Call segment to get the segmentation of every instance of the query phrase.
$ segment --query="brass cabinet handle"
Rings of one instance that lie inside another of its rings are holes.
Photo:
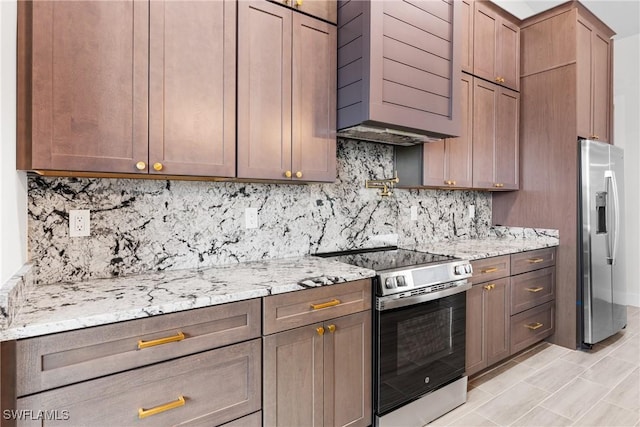
[[[180,407],[185,405],[185,399],[181,394],[177,400],[159,406],[152,408],[148,409],[138,408],[138,418],[141,419],[172,409]]]
[[[496,183],[495,182],[494,187],[499,188],[503,188],[504,186],[504,184],[502,183]]]
[[[534,264],[536,263],[540,263],[544,261],[544,258],[532,258],[528,259],[528,262]]]
[[[498,271],[498,268],[496,267],[492,267],[482,270],[481,271],[482,274],[492,273]]]
[[[591,135],[590,139],[597,140],[599,139],[599,136],[597,135]]]
[[[288,170],[284,172],[284,176],[287,178],[291,178],[292,176],[292,172]]]
[[[157,162],[153,164],[153,169],[156,171],[160,171],[164,168],[163,167],[162,163]]]
[[[303,2],[303,0],[296,0],[296,4],[295,2],[296,7],[298,7],[302,6]]]
[[[526,291],[530,292],[535,293],[539,292],[545,288],[542,287],[538,287],[534,288],[525,288]]]
[[[494,289],[496,285],[494,284],[488,284],[490,285],[485,285],[482,287],[486,290],[490,290]]]
[[[136,163],[136,168],[139,170],[144,170],[146,167],[146,163],[142,161],[140,161]]]
[[[147,341],[138,340],[138,349],[142,349],[155,346],[173,342],[177,342],[185,339],[185,334],[179,331],[176,335],[168,337]]]
[[[317,310],[330,307],[340,305],[341,301],[337,299],[333,299],[333,300],[324,303],[316,304],[311,304],[311,308],[314,310]]]
[[[295,175],[298,178],[302,178],[303,175],[301,171],[297,171]]]
[[[500,78],[499,76],[495,78],[495,81],[499,83],[501,82],[501,76]]]
[[[328,329],[330,333],[334,333],[336,329],[336,326],[334,324],[330,324],[329,326],[328,324]]]
[[[523,326],[531,330],[535,330],[538,329],[543,326],[543,324],[538,322],[530,324],[526,324]]]
[[[283,3],[288,5],[289,4],[289,0],[283,0]]]
[[[456,185],[456,181],[450,180],[446,180],[445,183],[447,185]]]
[[[324,335],[325,331],[324,327],[320,327],[316,328],[316,330],[317,334],[321,336]]]

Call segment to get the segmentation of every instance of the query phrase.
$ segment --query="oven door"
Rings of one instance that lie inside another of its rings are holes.
[[[455,294],[399,308],[380,311],[376,310],[376,355],[374,401],[376,405],[376,414],[380,416],[452,381],[463,376],[465,369],[465,335],[466,295],[465,288]]]

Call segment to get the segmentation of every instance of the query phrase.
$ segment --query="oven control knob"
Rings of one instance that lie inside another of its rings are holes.
[[[403,287],[407,286],[407,284],[404,276],[397,276],[396,278],[397,286],[399,287]]]
[[[460,275],[465,273],[464,268],[464,266],[460,265],[458,265],[454,267],[454,272],[456,275]]]
[[[473,273],[472,272],[472,268],[471,264],[466,264],[465,267],[465,272],[469,274]]]
[[[392,289],[396,288],[396,281],[395,277],[387,277],[385,281],[385,287],[388,289]]]

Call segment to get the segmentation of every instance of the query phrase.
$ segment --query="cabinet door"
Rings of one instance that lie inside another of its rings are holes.
[[[280,179],[285,177],[285,171],[291,171],[291,20],[292,12],[288,9],[266,1],[240,1],[238,5],[238,70],[237,174],[239,178]]]
[[[466,375],[471,375],[487,367],[487,352],[484,338],[485,328],[484,321],[485,313],[484,315],[485,307],[483,301],[484,290],[482,285],[476,285],[466,292],[466,341],[465,346],[466,354],[465,365]]]
[[[473,74],[474,32],[474,0],[463,0],[461,3],[461,12],[462,34],[461,44],[462,48],[461,65],[461,70]]]
[[[520,28],[516,25],[503,18],[499,20],[498,35],[498,53],[497,74],[501,79],[500,84],[507,87],[515,90],[519,90],[520,72]]]
[[[22,87],[31,80],[31,99],[26,108],[32,114],[24,119],[31,122],[24,143],[31,146],[31,164],[18,166],[30,169],[134,173],[147,173],[146,164],[148,153],[148,54],[149,32],[148,3],[136,1],[117,1],[101,2],[85,1],[51,2],[38,1],[21,6],[21,11],[32,8],[32,20],[25,30],[27,39],[31,37],[31,52],[20,52],[21,57],[29,56],[32,63],[19,76]],[[138,161],[146,162],[142,171],[135,168]]]
[[[509,319],[510,310],[509,297],[509,278],[504,278],[499,280],[488,283],[482,287],[494,285],[490,289],[486,290],[484,295],[485,335],[487,350],[487,362],[490,366],[510,355],[509,338],[509,328],[510,324]]]
[[[519,93],[505,88],[500,88],[497,99],[495,148],[494,187],[497,185],[501,189],[507,189],[518,190],[519,184]]]
[[[490,9],[480,2],[474,1],[474,42],[473,47],[474,51],[473,60],[473,73],[478,76],[491,81],[495,81],[498,76],[496,67],[498,56],[498,47],[497,43],[500,25],[500,18]]]
[[[491,189],[494,185],[494,147],[496,135],[496,115],[499,93],[499,86],[489,83],[474,77],[473,100],[473,184],[473,188],[484,188]]]
[[[447,181],[452,182],[453,187],[472,187],[472,140],[473,90],[472,77],[463,73],[461,80],[460,100],[461,104],[461,135],[456,138],[450,138],[446,140],[445,147],[445,176]]]
[[[447,140],[443,139],[436,141],[430,142],[423,145],[423,171],[422,184],[426,186],[441,187],[446,185],[445,164],[445,146]]]
[[[222,176],[230,177],[235,176],[235,78],[236,0],[207,2],[173,1],[154,1],[150,3],[150,83],[149,168],[151,173],[178,175]]]
[[[298,13],[293,13],[293,37],[292,140],[292,165],[293,179],[300,179],[306,181],[336,181],[336,83],[337,27]]]
[[[325,334],[324,365],[325,372],[324,381],[324,425],[333,426],[366,426],[371,425],[371,389],[372,367],[371,318],[372,314],[370,310],[327,321],[324,328],[330,333]]]
[[[577,134],[582,137],[610,142],[611,132],[610,124],[612,95],[611,66],[611,40],[604,35],[599,33],[589,21],[579,15],[577,23],[577,84],[578,88],[577,95]]]
[[[317,332],[317,328],[323,328],[323,324],[315,324],[267,336],[263,338],[264,352],[263,370],[264,374],[263,405],[264,426],[314,426],[319,427],[323,425],[323,382],[324,378],[323,349],[323,336]]]

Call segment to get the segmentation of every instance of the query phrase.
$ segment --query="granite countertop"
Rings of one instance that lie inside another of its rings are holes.
[[[361,279],[375,277],[375,271],[349,265],[328,259],[306,256],[224,265],[205,269],[177,270],[136,275],[124,277],[60,283],[33,287],[20,298],[20,307],[0,307],[2,314],[8,313],[8,325],[0,327],[0,341],[32,337],[196,308],[261,297]],[[497,227],[487,239],[455,240],[417,244],[407,248],[471,260],[532,250],[558,245],[557,230],[501,229]]]
[[[227,265],[199,270],[179,270],[160,272],[117,278],[102,279],[37,286],[26,295],[24,303],[7,328],[0,331],[0,341],[25,338],[100,325],[243,300],[373,277],[375,271],[320,258],[308,256]]]

